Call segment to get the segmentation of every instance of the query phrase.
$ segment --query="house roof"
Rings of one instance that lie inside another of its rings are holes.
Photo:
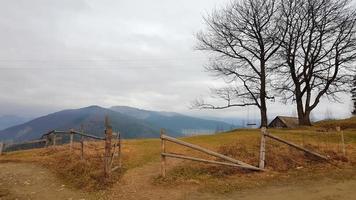
[[[278,118],[279,119],[286,125],[286,127],[290,128],[294,128],[298,126],[299,126],[299,121],[297,117],[280,116],[279,116],[277,116],[271,123]]]

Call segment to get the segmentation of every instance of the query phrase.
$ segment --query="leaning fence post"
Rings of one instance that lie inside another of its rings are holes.
[[[4,144],[3,142],[0,142],[0,156],[1,156],[3,152]]]
[[[165,135],[165,133],[164,129],[161,129],[160,133],[161,145],[161,175],[162,177],[166,177],[166,158],[164,154],[162,154],[166,152],[165,149],[165,141],[163,137],[161,136]]]
[[[337,132],[340,133],[341,137],[342,148],[343,156],[345,157],[346,156],[346,152],[345,143],[343,131],[342,132],[341,127],[337,126],[339,127],[336,127]]]
[[[265,148],[266,138],[267,130],[266,132],[266,127],[262,127],[261,130],[261,136],[260,151],[259,168],[264,169],[265,167]]]
[[[105,119],[105,127],[106,125],[105,134],[105,145],[104,170],[105,178],[110,178],[111,172],[110,166],[111,154],[111,147],[112,131],[112,127],[110,126],[108,116],[106,116]]]

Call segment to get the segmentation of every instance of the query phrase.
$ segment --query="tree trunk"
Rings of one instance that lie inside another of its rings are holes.
[[[299,125],[306,126],[311,126],[312,124],[311,125],[310,114],[311,112],[310,111],[306,111],[300,118],[299,116]]]
[[[261,123],[261,127],[267,127],[268,125],[267,113],[266,96],[266,76],[265,72],[266,64],[264,61],[264,59],[262,59],[261,64],[260,62],[261,76],[261,80],[260,97],[260,101]],[[265,58],[264,57],[264,55],[261,55],[261,58]],[[263,48],[262,49],[263,51]]]
[[[305,112],[304,110],[303,103],[300,93],[300,89],[299,91],[297,87],[296,89],[296,100],[298,116],[299,125],[304,126],[311,126],[310,115],[311,111],[306,110]]]
[[[261,106],[260,110],[261,114],[261,127],[266,127],[268,126],[267,111],[266,105],[264,102],[264,106],[262,103]]]

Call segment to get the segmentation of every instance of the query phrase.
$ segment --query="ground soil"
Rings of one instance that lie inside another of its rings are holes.
[[[0,200],[25,199],[37,200],[44,199],[73,199],[101,199],[140,200],[158,199],[181,200],[179,199],[216,200],[285,200],[283,199],[296,200],[300,199],[309,200],[332,200],[336,199],[351,200],[355,199],[356,195],[356,177],[339,178],[335,178],[330,177],[316,180],[310,180],[302,182],[264,187],[233,192],[228,194],[215,194],[206,192],[202,193],[197,190],[198,186],[194,184],[182,186],[169,186],[155,185],[153,180],[159,176],[159,163],[155,162],[146,165],[142,167],[138,167],[127,171],[120,181],[114,185],[112,189],[99,195],[89,194],[76,190],[70,188],[49,171],[39,166],[29,163],[0,163]]]
[[[274,186],[251,190],[241,191],[232,193],[225,195],[217,195],[197,193],[190,195],[189,198],[185,198],[188,200],[192,199],[197,200],[287,200],[301,200],[299,199],[308,200],[352,200],[356,199],[356,179],[348,180],[335,180],[326,178],[321,180],[308,182],[307,184],[294,184],[279,186]]]
[[[191,185],[180,185],[176,187],[170,186],[155,185],[154,180],[159,177],[160,173],[160,163],[154,162],[146,165],[142,167],[135,168],[126,172],[118,184],[113,187],[108,195],[109,199],[132,200],[137,200],[166,199],[172,200],[179,199],[185,199],[191,193],[197,189],[197,186]],[[171,161],[167,165],[167,171],[178,163],[177,162]]]
[[[53,173],[46,169],[37,165],[29,163],[0,163],[0,200],[12,200],[16,199],[21,200],[41,200],[45,199],[62,200],[75,200],[94,199],[90,194],[86,194],[77,190],[74,190],[70,188],[56,177]]]

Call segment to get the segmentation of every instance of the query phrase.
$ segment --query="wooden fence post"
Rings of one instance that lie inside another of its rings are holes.
[[[0,142],[0,156],[1,156],[3,152],[4,144],[3,142]]]
[[[119,131],[118,134],[118,141],[119,139],[118,143],[119,141],[118,158],[119,156],[118,160],[119,164],[118,165],[121,169],[122,165],[122,155],[121,154],[122,148],[121,135]]]
[[[82,135],[80,140],[81,146],[81,160],[85,159],[84,158],[84,138]]]
[[[45,146],[47,149],[50,143],[50,140],[48,135],[44,137],[46,137],[45,140],[46,138]]]
[[[163,154],[166,153],[165,146],[165,141],[163,137],[161,137],[165,135],[165,130],[163,129],[162,128],[160,132],[161,144],[161,175],[162,177],[166,177],[166,156]]]
[[[336,127],[337,132],[340,133],[341,137],[342,148],[343,156],[346,157],[346,152],[345,143],[343,131],[342,132],[341,127],[337,126],[339,127]]]
[[[111,160],[111,148],[112,132],[112,128],[110,124],[109,123],[109,119],[107,115],[105,118],[105,127],[106,125],[105,134],[105,147],[104,164],[104,174],[106,179],[109,179],[111,174],[111,170],[110,166]]]
[[[72,152],[73,144],[73,135],[74,137],[73,133],[73,129],[71,129],[70,132],[70,152]]]
[[[56,134],[54,132],[53,137],[53,146],[56,146]]]
[[[265,167],[265,152],[266,138],[267,130],[266,132],[266,127],[262,127],[261,130],[261,134],[260,151],[259,168],[264,169]]]

